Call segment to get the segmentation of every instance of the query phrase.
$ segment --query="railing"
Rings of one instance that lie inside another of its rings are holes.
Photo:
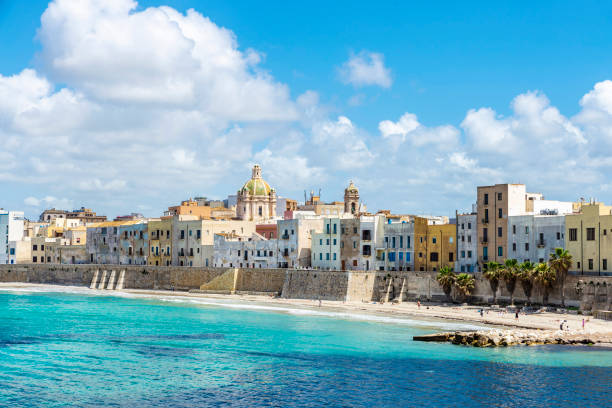
[[[488,218],[484,218],[480,220],[482,221],[483,224],[487,224],[489,223],[489,219]]]
[[[483,237],[480,239],[480,243],[486,244],[487,242],[488,244],[488,237]]]
[[[538,248],[544,248],[545,246],[545,241],[543,240],[539,240],[536,244]]]
[[[485,263],[489,261],[488,256],[484,257],[486,256],[481,256],[480,258],[479,256],[479,260],[481,263]]]
[[[289,234],[283,234],[281,237],[281,239],[288,240],[289,238]]]

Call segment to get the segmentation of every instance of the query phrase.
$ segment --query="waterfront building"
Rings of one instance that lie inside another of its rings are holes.
[[[332,270],[339,270],[342,268],[341,259],[341,218],[325,218],[323,221],[323,232],[311,231],[312,240],[311,257],[311,265],[316,268]]]
[[[99,264],[119,264],[121,255],[120,234],[119,228],[122,226],[132,225],[142,223],[141,219],[136,221],[114,221],[91,224],[87,228],[86,248],[89,255],[89,262]]]
[[[529,261],[536,263],[547,262],[551,253],[558,247],[565,248],[565,215],[540,215],[528,214],[528,215],[508,216],[508,258],[515,259],[520,262]]]
[[[341,246],[340,250],[341,264],[341,270],[356,270],[359,268],[359,264],[361,248],[361,243],[360,222],[359,218],[345,218],[340,220],[341,226]]]
[[[50,238],[43,236],[35,237],[30,239],[31,249],[30,251],[31,255],[31,262],[35,264],[40,264],[51,263],[51,259],[50,254],[47,253],[49,245],[56,242],[56,240],[62,238]]]
[[[86,244],[72,245],[70,244],[70,240],[65,238],[53,238],[48,240],[45,246],[45,251],[46,263],[55,264],[88,264],[90,258],[88,255]]]
[[[260,165],[255,165],[252,170],[252,176],[237,193],[237,203],[236,214],[239,219],[251,221],[262,221],[274,218],[276,215],[276,193],[262,177]]]
[[[24,237],[20,240],[14,241],[9,241],[9,253],[8,264],[17,264],[32,263],[32,252],[31,237]]]
[[[384,227],[386,218],[384,214],[371,215],[369,214],[364,214],[359,216],[360,236],[360,251],[358,265],[358,270],[370,271],[376,269],[376,248],[382,248],[384,240]]]
[[[9,257],[10,253],[9,248],[9,243],[12,241],[18,241],[22,239],[24,234],[24,214],[20,211],[11,211],[0,209],[0,264],[5,264],[9,263]]]
[[[189,215],[195,216],[204,219],[230,219],[236,217],[235,208],[226,208],[224,202],[216,200],[214,202],[203,197],[195,197],[197,198],[182,201],[180,205],[169,207],[167,211],[165,211],[164,216]]]
[[[216,233],[214,236],[214,255],[213,264],[215,267],[254,268],[276,268],[279,261],[278,252],[278,240],[274,239],[270,240],[256,233],[252,233],[250,236],[231,233]]]
[[[414,230],[415,226],[414,217],[395,218],[387,217],[387,222],[383,225],[384,234],[383,247],[376,250],[376,269],[380,270],[395,271],[409,271],[414,270]]]
[[[231,234],[239,236],[250,236],[256,232],[257,223],[252,221],[234,220],[217,220],[199,219],[198,217],[185,215],[171,217],[172,239],[171,265],[178,266],[211,266],[214,262],[214,238],[216,234]]]
[[[149,249],[150,249],[147,261],[149,265],[164,266],[170,266],[172,262],[172,226],[173,216],[165,216],[158,220],[153,220],[148,222]]]
[[[427,224],[426,244],[425,271],[437,271],[444,266],[449,266],[454,268],[454,264],[456,260],[456,224]]]
[[[610,273],[612,269],[610,263],[612,259],[612,207],[593,201],[582,205],[579,213],[568,214],[565,219],[565,241],[566,247],[573,259],[570,271],[586,274]]]
[[[513,258],[508,246],[511,242],[508,230],[509,226],[508,217],[531,214],[536,215],[557,215],[568,214],[580,207],[578,203],[545,200],[541,193],[528,193],[524,184],[497,184],[492,186],[481,186],[477,187],[478,261],[480,266],[490,261],[502,263],[508,258]]]
[[[456,213],[457,227],[457,259],[455,265],[455,272],[463,272],[472,273],[479,270],[477,259],[478,250],[477,239],[478,241],[477,228],[477,211],[475,203],[470,213]]]
[[[149,252],[148,220],[144,219],[133,220],[141,222],[121,225],[119,227],[119,235],[120,239],[119,244],[119,264],[128,265],[147,265],[147,260]]]
[[[277,268],[305,268],[311,266],[311,248],[313,240],[311,233],[319,233],[323,231],[324,220],[319,217],[303,217],[295,219],[281,220],[277,221],[278,241],[278,252],[279,256]]]
[[[256,232],[267,239],[276,239],[277,237],[277,224],[275,223],[267,223],[265,224],[257,224],[256,227]]]

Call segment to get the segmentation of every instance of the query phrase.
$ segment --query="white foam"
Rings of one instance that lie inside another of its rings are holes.
[[[93,296],[110,296],[128,298],[148,299],[172,303],[179,303],[235,309],[284,313],[295,315],[326,317],[347,320],[367,321],[379,323],[407,325],[415,327],[436,328],[444,330],[488,330],[488,327],[475,324],[421,320],[375,314],[360,313],[337,311],[319,310],[308,308],[293,307],[289,305],[277,306],[271,306],[243,300],[210,298],[175,295],[170,296],[164,295],[101,290],[70,286],[41,285],[23,286],[14,286],[0,285],[0,291],[5,291],[21,293],[46,293],[55,292]]]

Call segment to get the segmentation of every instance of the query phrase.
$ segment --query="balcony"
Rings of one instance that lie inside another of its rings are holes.
[[[484,218],[482,219],[481,220],[482,224],[487,224],[489,223],[489,219],[488,218]]]
[[[489,243],[488,242],[488,237],[481,237],[480,242],[480,243],[485,244]]]
[[[545,246],[545,241],[543,240],[538,240],[536,244],[537,247],[540,248],[544,248]]]
[[[483,264],[488,262],[489,261],[488,256],[482,256],[478,258],[480,263],[484,263]]]
[[[290,236],[288,235],[290,234],[283,234],[281,237],[281,239],[286,240],[288,240]]]

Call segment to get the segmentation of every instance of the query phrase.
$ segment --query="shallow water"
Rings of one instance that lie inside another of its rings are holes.
[[[612,351],[591,347],[519,347],[503,349],[478,349],[445,344],[412,342],[412,335],[462,327],[456,323],[422,322],[408,319],[282,308],[230,300],[202,299],[168,297],[159,299],[130,295],[118,297],[105,294],[32,292],[28,288],[17,291],[0,291],[0,406],[159,406],[180,407],[203,406],[485,406],[489,407],[524,406],[609,407],[612,400]]]

